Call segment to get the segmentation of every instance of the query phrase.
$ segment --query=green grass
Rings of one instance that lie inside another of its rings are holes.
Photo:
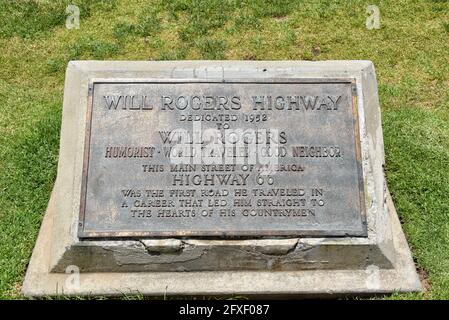
[[[449,2],[440,0],[304,1],[217,0],[89,1],[16,1],[0,0],[0,289],[0,298],[20,298],[20,288],[56,174],[59,135],[65,67],[70,59],[162,60],[175,59],[239,59],[262,60],[293,59],[298,60],[365,59],[372,60],[376,66],[382,110],[388,183],[416,262],[429,285],[424,294],[395,294],[392,298],[449,299],[449,30]],[[65,29],[65,8],[68,3],[79,5],[81,12],[81,29]],[[381,14],[381,30],[367,30],[365,26],[367,4],[378,4]]]

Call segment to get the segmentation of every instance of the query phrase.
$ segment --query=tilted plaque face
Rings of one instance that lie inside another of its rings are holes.
[[[93,82],[89,89],[84,166],[78,237],[212,236],[366,236],[365,215],[357,108],[353,81],[341,79],[274,79],[210,81],[202,80],[160,80]]]

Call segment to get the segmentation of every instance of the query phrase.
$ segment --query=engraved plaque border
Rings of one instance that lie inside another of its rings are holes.
[[[148,78],[104,78],[89,79],[88,89],[85,136],[83,160],[82,178],[79,213],[78,230],[77,234],[79,239],[124,238],[167,237],[177,238],[182,237],[209,237],[228,238],[235,237],[258,238],[278,236],[289,237],[342,237],[346,236],[357,237],[367,237],[366,214],[363,174],[361,155],[359,118],[356,81],[354,78],[283,78],[236,78],[224,79],[220,78],[202,79]],[[153,84],[212,83],[249,84],[280,84],[284,83],[313,84],[318,84],[346,83],[351,85],[352,99],[352,113],[354,124],[355,152],[356,152],[358,184],[360,203],[360,216],[363,230],[358,231],[338,230],[276,230],[218,231],[145,231],[85,231],[84,228],[90,149],[94,88],[96,84]]]

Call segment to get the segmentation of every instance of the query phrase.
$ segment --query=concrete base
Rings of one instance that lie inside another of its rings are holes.
[[[67,295],[118,295],[122,294],[167,295],[237,295],[258,296],[364,294],[421,291],[421,285],[396,213],[387,189],[383,170],[384,158],[380,111],[374,67],[370,61],[331,61],[315,62],[293,61],[169,61],[162,62],[95,61],[69,62],[66,76],[58,174],[53,192],[23,285],[23,292],[26,296]],[[190,238],[172,239],[84,240],[77,237],[86,124],[88,86],[95,80],[108,81],[120,79],[124,81],[141,81],[147,79],[192,79],[317,78],[350,79],[355,81],[358,113],[367,226],[367,237],[351,237],[232,239],[223,240]]]
[[[51,227],[54,210],[48,210],[45,216],[22,289],[24,294],[31,297],[40,297],[60,295],[75,296],[87,296],[91,295],[112,296],[127,294],[140,294],[154,296],[183,295],[239,295],[263,297],[273,296],[330,296],[364,294],[380,294],[384,293],[421,291],[422,289],[408,246],[390,196],[388,194],[387,205],[390,210],[391,225],[394,236],[393,240],[397,253],[393,269],[381,269],[369,266],[362,270],[310,270],[288,271],[230,271],[186,272],[109,272],[79,273],[79,282],[74,274],[56,273],[49,272],[50,263]]]

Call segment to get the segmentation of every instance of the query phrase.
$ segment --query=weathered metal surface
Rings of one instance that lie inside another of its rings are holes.
[[[356,100],[353,96],[353,81],[340,79],[266,79],[241,81],[158,80],[117,82],[94,82],[91,86],[87,118],[86,141],[78,236],[82,237],[211,236],[366,236],[363,188],[360,158],[360,146]]]

